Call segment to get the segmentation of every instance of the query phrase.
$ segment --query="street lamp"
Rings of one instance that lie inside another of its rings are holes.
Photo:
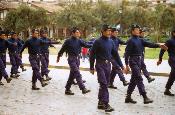
[[[119,9],[120,19],[120,34],[122,34],[122,9]]]

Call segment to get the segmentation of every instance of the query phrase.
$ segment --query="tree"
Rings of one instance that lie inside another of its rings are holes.
[[[86,36],[87,30],[91,30],[100,20],[93,15],[91,7],[92,7],[92,3],[90,2],[85,2],[77,0],[74,2],[76,3],[71,3],[67,4],[64,8],[65,9],[57,13],[56,21],[59,26],[62,27],[70,28],[76,26],[83,30],[83,33],[86,38]]]
[[[160,23],[161,30],[168,31],[170,31],[172,27],[173,25],[174,27],[175,21],[175,10],[173,8],[169,7],[167,7],[163,12],[161,16]]]
[[[13,10],[9,11],[6,17],[4,22],[3,23],[3,27],[8,30],[13,31],[19,32],[24,31],[30,30],[32,28],[37,28],[42,27],[48,24],[48,18],[45,10],[43,9],[33,9],[28,6],[23,4],[24,5],[19,6],[16,10]]]
[[[110,4],[108,4],[102,1],[98,1],[94,8],[93,9],[93,15],[95,15],[100,21],[98,25],[96,26],[98,27],[104,24],[116,25],[120,23],[120,18],[121,18],[119,10],[120,9],[115,6]]]

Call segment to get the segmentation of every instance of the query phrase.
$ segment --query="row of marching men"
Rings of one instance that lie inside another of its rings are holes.
[[[175,34],[175,30],[172,31],[172,38],[164,45],[156,44],[148,42],[141,38],[140,36],[143,31],[141,30],[140,26],[136,25],[131,25],[131,38],[125,43],[117,38],[117,30],[108,26],[110,25],[103,25],[101,32],[101,37],[95,40],[91,44],[82,40],[80,32],[78,28],[73,28],[71,32],[72,36],[64,42],[61,49],[58,53],[57,62],[59,62],[62,55],[65,51],[68,56],[68,63],[70,67],[70,72],[68,80],[65,87],[65,95],[73,95],[75,94],[71,91],[71,87],[74,82],[74,79],[76,79],[78,85],[83,94],[89,93],[90,91],[84,84],[79,69],[81,48],[84,47],[90,48],[90,71],[93,75],[96,69],[97,73],[97,77],[99,85],[99,89],[98,98],[99,99],[97,107],[100,109],[104,110],[107,112],[115,111],[109,104],[109,95],[108,88],[117,89],[113,84],[114,79],[116,74],[118,74],[124,86],[128,85],[127,95],[124,103],[131,103],[136,104],[134,103],[138,103],[132,99],[131,95],[137,85],[140,95],[142,95],[144,100],[145,105],[154,101],[147,97],[141,74],[141,69],[147,78],[149,82],[154,81],[154,77],[152,79],[146,69],[144,62],[144,47],[157,48],[162,48],[159,58],[158,64],[160,64],[162,60],[163,53],[168,49],[169,56],[174,58],[175,50],[172,48],[175,48],[174,38]],[[25,42],[20,51],[18,55],[21,55],[25,48],[28,48],[29,58],[30,63],[32,67],[33,72],[32,79],[32,90],[40,90],[36,85],[38,79],[43,87],[49,85],[41,78],[46,75],[46,79],[50,80],[51,78],[47,76],[49,72],[48,67],[49,60],[47,60],[49,55],[48,48],[51,44],[58,44],[58,42],[47,40],[38,39],[39,37],[39,31],[33,28],[32,33],[32,37]],[[172,85],[174,81],[174,70],[173,66],[174,62],[173,58],[169,58],[170,65],[172,68],[169,79],[166,86],[165,95],[174,96],[170,91]],[[126,44],[125,55],[125,67],[123,64],[118,53],[118,44]],[[123,73],[127,73],[131,68],[131,78],[130,83],[125,80]],[[1,66],[1,73],[6,73],[5,68]],[[17,45],[8,41],[9,42],[6,42],[6,44],[14,46]],[[7,80],[8,83],[11,79],[6,76],[4,76]],[[41,34],[43,33],[47,35],[47,32],[42,31]],[[3,39],[3,34],[1,34],[1,39]],[[41,73],[40,70],[40,61],[41,63]],[[95,69],[94,66],[95,61],[96,62]],[[112,65],[112,72],[111,69],[111,63]],[[3,62],[1,65],[5,65]],[[43,46],[45,48],[40,48]]]
[[[4,85],[1,81],[3,76],[6,79],[7,83],[11,83],[9,82],[13,79],[11,78],[17,78],[21,75],[17,74],[19,73],[18,68],[19,70],[19,66],[22,70],[22,71],[26,71],[26,70],[23,65],[22,62],[22,61],[19,55],[20,50],[22,47],[24,43],[24,41],[20,39],[19,38],[15,32],[5,33],[4,31],[0,31],[0,59],[1,57],[0,62],[1,69],[0,74],[0,85]],[[9,78],[8,75],[5,69],[6,67],[6,50],[8,49],[9,56],[10,58],[10,62],[12,66],[11,69],[11,74]]]
[[[97,74],[97,78],[99,85],[98,101],[97,108],[105,111],[106,112],[110,112],[115,110],[111,107],[109,103],[109,95],[108,88],[116,89],[113,83],[115,77],[117,73],[124,86],[128,86],[127,94],[125,99],[125,103],[129,103],[136,104],[137,102],[133,100],[131,96],[136,86],[138,87],[140,95],[143,96],[143,103],[146,104],[153,103],[153,100],[148,97],[145,88],[142,77],[141,70],[145,76],[148,80],[149,83],[155,80],[154,78],[150,77],[150,75],[146,68],[144,61],[144,47],[157,48],[161,48],[159,59],[157,63],[159,65],[162,61],[162,56],[167,49],[170,57],[169,61],[172,68],[169,79],[167,83],[166,88],[164,94],[170,96],[175,96],[170,91],[172,85],[174,81],[174,70],[175,70],[173,65],[175,60],[170,58],[175,56],[175,38],[174,40],[175,34],[175,28],[172,32],[172,38],[164,45],[149,42],[143,39],[144,31],[139,25],[133,24],[130,29],[131,35],[130,39],[126,43],[122,42],[117,36],[117,32],[116,28],[112,28],[108,25],[103,25],[101,32],[101,37],[95,40],[90,41],[93,44],[89,44],[83,41],[80,36],[81,36],[80,32],[78,28],[74,28],[72,31],[72,37],[66,40],[62,46],[58,54],[57,61],[58,63],[60,60],[60,58],[65,51],[68,55],[68,63],[70,67],[70,72],[68,80],[65,87],[65,95],[74,95],[73,90],[72,92],[71,87],[75,78],[79,87],[83,94],[89,93],[91,90],[87,89],[83,82],[82,77],[80,73],[79,67],[80,63],[80,57],[81,47],[90,48],[90,71],[93,75],[96,70]],[[118,52],[118,48],[119,44],[126,44],[125,55],[124,53],[125,61],[125,67],[121,60]],[[124,73],[128,73],[131,68],[131,76],[130,83],[125,80]],[[112,72],[111,69],[111,64],[112,66]]]
[[[9,84],[12,79],[13,78],[17,78],[21,75],[19,75],[20,72],[18,71],[19,67],[22,69],[22,72],[27,70],[23,67],[22,60],[21,50],[22,52],[30,40],[30,42],[31,44],[28,50],[30,54],[29,58],[31,65],[35,66],[33,68],[34,71],[32,81],[33,82],[32,89],[36,89],[36,86],[37,74],[40,74],[36,71],[40,71],[40,63],[41,61],[41,78],[40,80],[43,86],[48,85],[44,82],[51,80],[51,77],[48,76],[49,70],[48,71],[49,57],[49,51],[48,49],[51,45],[52,47],[50,39],[47,38],[47,31],[45,30],[41,30],[40,33],[40,39],[38,39],[39,37],[39,33],[35,34],[34,32],[35,32],[33,29],[32,34],[32,38],[28,40],[25,42],[21,39],[19,37],[17,33],[13,32],[10,32],[8,35],[6,32],[2,31],[0,31],[0,71],[0,85],[4,85],[1,81],[3,76]],[[6,67],[6,52],[8,48],[8,50],[11,66],[11,74],[9,77],[5,69]],[[34,55],[36,54],[40,57],[40,61],[38,61],[34,62],[31,57],[35,58]],[[36,39],[31,39],[33,38],[38,38]],[[57,42],[52,42],[55,43],[59,43]],[[39,67],[37,66],[38,64],[39,66]],[[33,56],[30,55],[32,55],[33,53]]]

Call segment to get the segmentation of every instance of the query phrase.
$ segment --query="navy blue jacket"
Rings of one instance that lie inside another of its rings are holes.
[[[28,48],[28,53],[31,54],[35,55],[36,54],[40,54],[41,52],[41,45],[47,44],[51,45],[49,44],[56,44],[59,42],[46,41],[40,40],[42,39],[31,37],[33,38],[28,39],[23,46],[23,47],[20,53],[22,53],[27,46]]]
[[[9,42],[7,40],[1,39],[0,40],[0,53],[6,53],[6,51],[9,45]]]
[[[113,41],[118,51],[119,45],[126,45],[126,43],[119,38],[114,36],[111,36],[111,38]]]
[[[19,47],[22,47],[21,41],[20,43],[19,40],[12,38],[8,39],[8,41],[12,43],[16,43],[17,45],[18,46],[14,45],[10,45],[8,48],[9,53],[18,53],[19,49]]]
[[[75,56],[79,56],[79,55],[81,52],[81,48],[84,47],[88,48],[92,47],[92,45],[87,43],[81,39],[78,39],[72,36],[72,37],[66,40],[62,46],[62,47],[59,52],[58,54],[58,58],[59,56],[60,58],[65,51],[68,55],[68,56],[72,55]]]
[[[20,53],[21,50],[25,42],[23,41],[25,40],[23,40],[19,38],[18,37],[18,42],[20,42],[20,44],[18,44],[18,52]]]
[[[141,56],[143,55],[143,51],[144,47],[157,48],[161,46],[158,44],[148,42],[136,36],[133,36],[128,40],[127,45],[125,51],[125,64],[128,65],[128,60],[130,56]]]
[[[42,45],[41,46],[41,53],[49,53],[49,46],[50,48],[51,44],[44,44]],[[40,39],[46,42],[50,42],[51,40],[45,37],[41,37]]]
[[[168,51],[167,49],[169,57],[175,57],[175,38],[172,38],[168,40],[165,42],[165,44],[168,48]],[[164,54],[165,50],[161,49],[160,52],[159,56],[159,60],[162,61],[162,58]]]
[[[90,69],[93,70],[94,68],[94,63],[96,58],[96,61],[101,60],[111,60],[113,58],[117,61],[121,68],[122,66],[123,68],[123,65],[120,58],[117,50],[113,41],[112,39],[111,41],[111,39],[104,36],[101,36],[100,38],[95,41],[91,50],[90,57]]]

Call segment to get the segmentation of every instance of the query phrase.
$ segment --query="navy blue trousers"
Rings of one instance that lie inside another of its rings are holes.
[[[38,79],[40,81],[41,81],[41,77],[40,68],[40,55],[33,55],[29,54],[29,60],[32,67],[33,73],[32,79],[32,83],[36,83]]]
[[[6,80],[8,76],[8,75],[5,69],[6,67],[6,54],[0,54],[0,82],[2,79],[3,76]]]
[[[110,62],[98,62],[98,61],[97,59],[96,66],[97,75],[99,86],[100,84],[98,96],[99,101],[104,102],[102,103],[108,104],[109,102],[109,96],[108,87],[110,79],[111,66]]]
[[[123,73],[118,63],[114,60],[112,60],[112,70],[110,76],[110,84],[114,84],[113,83],[116,75],[117,73],[120,79],[120,81],[125,81],[125,78]]]
[[[149,72],[147,70],[146,65],[144,61],[144,55],[142,55],[141,58],[141,69],[143,73],[143,74],[147,79],[150,75]]]
[[[80,60],[79,56],[68,56],[68,63],[70,68],[70,72],[69,77],[67,83],[65,87],[66,89],[70,89],[72,84],[73,84],[73,80],[76,79],[77,82],[80,89],[81,90],[82,90],[86,87],[85,86],[83,83],[81,75],[79,70]]]
[[[49,65],[49,53],[42,53],[41,56],[41,74],[42,76],[50,74],[49,73],[48,67]]]
[[[127,94],[132,94],[132,93],[137,85],[140,95],[142,95],[146,94],[145,87],[143,83],[143,79],[141,75],[141,56],[133,56],[129,58],[129,65],[131,69],[131,73],[132,71],[131,76],[130,83],[128,87]]]
[[[11,66],[12,64],[11,70],[11,74],[17,74],[19,65],[19,59],[20,57],[18,53],[9,53],[10,60]]]
[[[175,80],[175,57],[169,57],[169,58],[168,62],[171,68],[171,72],[170,72],[168,81],[167,82],[166,87],[167,89],[171,89],[172,86]]]

